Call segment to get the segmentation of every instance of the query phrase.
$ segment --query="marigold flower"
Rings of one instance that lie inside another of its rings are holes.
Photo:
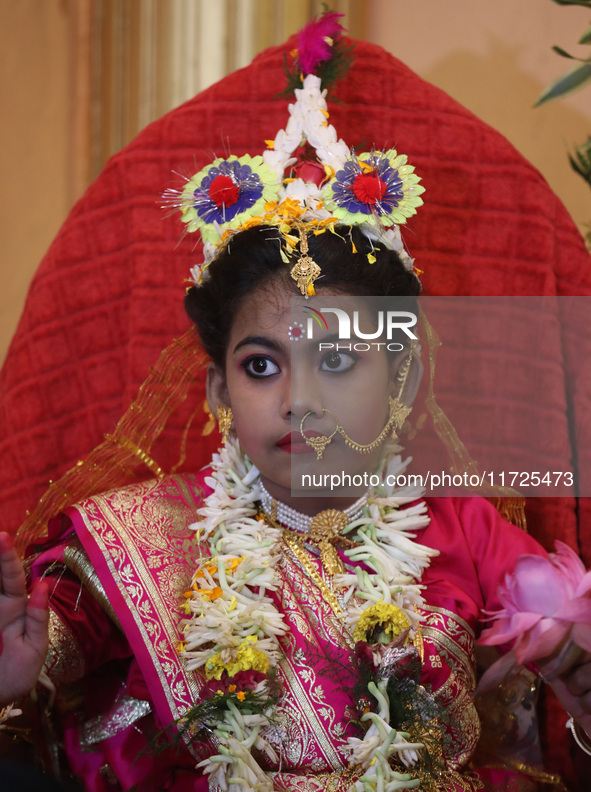
[[[225,662],[221,658],[222,653],[220,652],[209,658],[205,667],[207,680],[214,678],[219,680],[224,672],[227,672],[228,676],[232,677],[240,671],[254,670],[266,674],[269,668],[269,659],[264,653],[256,648],[257,636],[250,635],[240,645],[236,651],[231,653],[232,657],[229,661]]]
[[[199,589],[199,592],[198,592],[203,599],[207,599],[211,601],[221,598],[223,595],[223,591],[220,587],[216,587],[212,589]]]
[[[355,641],[362,641],[367,643],[378,626],[385,633],[393,639],[410,628],[410,622],[408,618],[400,608],[394,605],[381,602],[370,606],[363,611],[355,627],[353,635]]]

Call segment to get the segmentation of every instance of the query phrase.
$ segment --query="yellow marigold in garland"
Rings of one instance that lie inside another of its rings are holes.
[[[239,672],[251,670],[257,671],[266,674],[269,668],[269,661],[266,655],[261,651],[256,648],[257,636],[247,636],[229,660],[225,662],[222,659],[221,652],[216,654],[209,659],[206,664],[206,678],[220,680],[223,673],[227,672],[228,676],[232,677]]]
[[[387,634],[392,640],[402,633],[410,627],[410,621],[401,609],[397,606],[380,602],[370,606],[363,611],[355,627],[353,635],[355,641],[362,641],[368,644],[368,640],[373,634],[377,628],[382,632]],[[371,640],[373,644],[378,641]]]

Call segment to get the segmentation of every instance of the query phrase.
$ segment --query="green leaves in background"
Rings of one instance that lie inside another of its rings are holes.
[[[535,107],[544,103],[567,95],[579,89],[591,81],[591,58],[579,58],[570,54],[560,46],[554,46],[553,50],[562,57],[578,61],[579,65],[575,66],[548,87],[535,102]],[[564,6],[582,6],[591,9],[591,0],[552,0],[556,4]],[[591,44],[591,28],[588,28],[579,40],[578,44]]]
[[[569,155],[570,164],[575,171],[584,178],[587,183],[591,186],[591,137],[589,137],[586,142],[575,149],[574,155]]]
[[[548,101],[562,97],[580,88],[591,80],[591,59],[588,61],[582,61],[581,64],[576,66],[548,87],[536,101],[534,106],[539,106]]]
[[[591,8],[591,0],[553,0],[556,4],[561,5],[576,5]]]
[[[534,106],[538,106],[548,101],[559,98],[579,89],[591,81],[591,56],[585,59],[577,58],[558,46],[554,46],[553,50],[562,57],[578,61],[578,64],[547,88],[537,100]],[[588,137],[587,141],[575,148],[574,153],[569,155],[570,165],[587,183],[591,188],[591,137]],[[591,0],[551,0],[557,4],[563,6],[580,6],[591,9]],[[581,36],[578,43],[582,45],[591,45],[591,26]],[[587,247],[591,252],[591,224],[588,224],[585,238]]]

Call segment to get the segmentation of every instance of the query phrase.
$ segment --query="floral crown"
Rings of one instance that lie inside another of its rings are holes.
[[[347,49],[341,37],[340,13],[327,12],[307,25],[298,35],[293,72],[288,74],[296,101],[289,105],[289,119],[285,129],[279,130],[262,155],[218,158],[190,178],[182,191],[169,189],[164,193],[165,204],[179,209],[188,232],[201,231],[204,261],[191,269],[191,282],[199,286],[207,276],[209,267],[235,233],[266,224],[277,227],[281,236],[281,257],[287,263],[293,263],[291,274],[303,296],[315,295],[314,283],[321,275],[321,269],[308,254],[307,233],[335,232],[338,223],[358,226],[372,242],[397,251],[406,268],[413,272],[413,261],[404,248],[399,227],[423,202],[420,196],[424,190],[406,157],[394,149],[357,153],[351,150],[328,122],[329,115],[326,102],[327,84],[343,74],[351,60],[351,48]],[[375,261],[373,254],[368,253],[369,263]]]

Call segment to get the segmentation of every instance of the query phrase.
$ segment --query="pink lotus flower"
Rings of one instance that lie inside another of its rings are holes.
[[[478,643],[489,645],[513,643],[513,652],[518,663],[523,664],[552,656],[569,640],[591,653],[591,572],[586,572],[584,565],[575,553],[564,543],[556,541],[556,553],[552,553],[546,558],[533,555],[523,555],[518,558],[513,572],[506,575],[504,583],[499,587],[498,596],[505,609],[489,616],[494,622],[491,627],[483,631]]]
[[[318,19],[314,19],[303,28],[297,35],[297,56],[299,68],[304,75],[314,74],[319,63],[329,60],[332,55],[332,48],[334,41],[344,29],[337,19],[345,15],[332,12],[326,12]]]

